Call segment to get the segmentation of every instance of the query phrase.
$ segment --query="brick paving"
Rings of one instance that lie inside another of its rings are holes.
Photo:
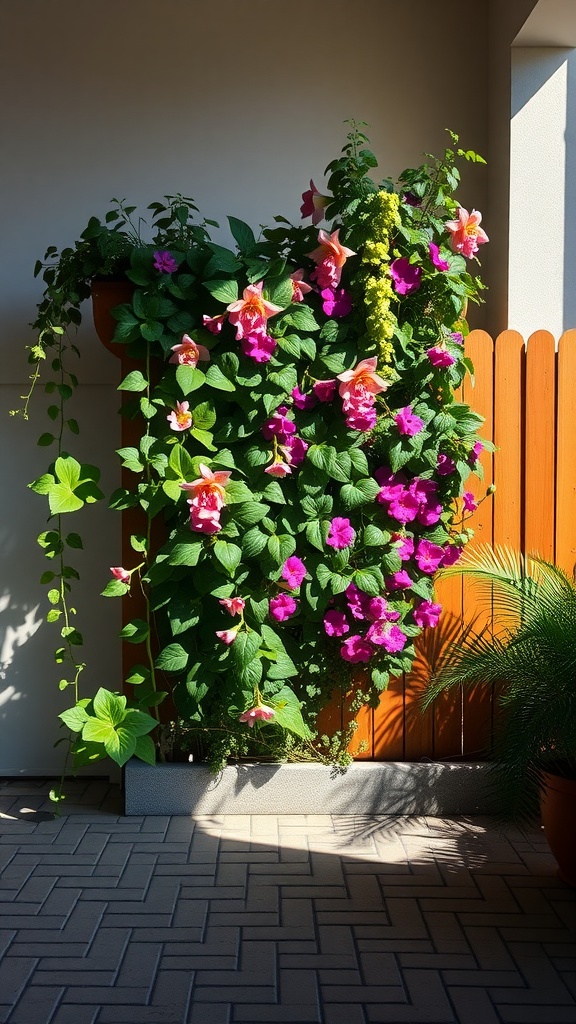
[[[52,818],[45,782],[0,780],[0,1022],[8,1024],[216,1024],[296,1022],[303,1024],[534,1024],[576,1024],[576,892],[557,879],[554,864],[540,831],[499,830],[486,819],[393,818],[287,815],[188,817],[122,817],[119,789],[99,781],[72,783],[62,817]]]

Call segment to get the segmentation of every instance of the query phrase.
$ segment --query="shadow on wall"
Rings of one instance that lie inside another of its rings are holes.
[[[8,671],[17,656],[17,648],[22,648],[41,626],[43,619],[37,615],[40,605],[36,604],[28,609],[27,605],[19,605],[6,590],[0,598],[0,717],[5,718],[5,707],[9,702],[21,700],[22,695],[12,683],[8,682]]]

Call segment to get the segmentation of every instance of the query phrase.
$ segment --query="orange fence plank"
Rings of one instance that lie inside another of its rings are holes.
[[[576,381],[576,330],[570,330],[563,335],[559,343],[557,389],[558,398],[557,411],[556,496],[556,516],[555,561],[572,576],[576,561]]]
[[[521,547],[523,528],[523,487],[524,415],[523,403],[525,379],[525,347],[523,337],[517,331],[505,331],[496,339],[495,351],[494,428],[494,441],[496,448],[494,455],[494,480],[496,487],[494,498],[494,544],[511,546],[517,550]]]
[[[404,675],[391,680],[387,690],[382,693],[378,707],[374,709],[373,718],[373,756],[375,760],[402,760],[404,756],[404,735],[405,731],[404,718]]]
[[[464,400],[485,419],[480,434],[488,440],[493,441],[494,421],[494,343],[489,335],[481,331],[473,331],[466,339],[466,353],[472,360],[475,370],[474,385],[468,377],[464,384]],[[490,744],[492,695],[491,691],[481,689],[463,694],[462,724],[463,734],[463,754],[476,757]],[[487,488],[493,481],[493,454],[485,450],[480,459],[484,474],[482,481],[473,475],[467,483],[467,487],[481,503],[471,520],[475,535],[472,544],[493,542],[493,499],[485,497]],[[478,604],[476,590],[467,580],[463,580],[464,622],[474,621],[476,629],[480,629],[490,621],[490,612]]]
[[[555,504],[555,340],[549,332],[538,331],[533,334],[528,341],[526,357],[526,397],[525,514],[524,549],[526,553],[536,553],[550,560],[554,559]]]

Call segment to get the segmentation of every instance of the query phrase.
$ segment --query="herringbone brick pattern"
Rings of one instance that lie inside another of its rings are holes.
[[[576,894],[556,878],[554,865],[540,832],[499,831],[486,820],[397,819],[317,816],[121,817],[118,791],[102,782],[77,783],[63,817],[51,820],[43,784],[7,782],[0,785],[0,1021],[9,1024],[216,1024],[296,1022],[304,1024],[424,1024],[555,1024],[576,1022]]]

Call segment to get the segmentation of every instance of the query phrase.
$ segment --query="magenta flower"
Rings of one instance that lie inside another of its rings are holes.
[[[343,318],[351,312],[353,306],[352,299],[349,293],[342,288],[339,289],[325,288],[321,290],[322,305],[323,311],[328,317]]]
[[[464,341],[463,335],[460,331],[456,331],[450,333],[449,337],[453,340],[453,342],[457,344],[462,345]]]
[[[402,561],[407,561],[414,556],[414,538],[410,535],[394,534],[392,539],[401,542],[397,545],[396,550]]]
[[[366,617],[369,621],[374,622],[380,620],[384,620],[388,612],[388,605],[386,599],[380,596],[369,598],[366,608]]]
[[[326,539],[326,544],[336,549],[342,549],[350,546],[355,541],[355,532],[348,518],[336,517],[331,520],[329,533]]]
[[[355,663],[368,662],[372,656],[373,652],[373,648],[367,640],[358,635],[355,635],[345,640],[340,651],[341,657],[345,660],[351,663]]]
[[[219,600],[219,602],[229,613],[232,616],[239,614],[245,609],[245,601],[239,597],[235,597],[233,598],[224,598]]]
[[[441,604],[432,603],[431,601],[423,600],[413,609],[413,615],[415,623],[421,628],[432,628],[437,626],[442,608]]]
[[[276,349],[277,345],[276,340],[264,333],[255,333],[241,339],[241,347],[244,354],[258,364],[268,362]]]
[[[417,522],[426,527],[429,527],[439,522],[443,509],[441,503],[437,502],[434,503],[422,504],[417,515]]]
[[[290,436],[281,447],[281,451],[283,452],[288,463],[292,466],[299,466],[304,460],[309,444],[297,436]]]
[[[415,559],[420,570],[425,573],[432,575],[438,570],[443,559],[444,553],[444,549],[438,545],[423,538],[418,543],[415,554]]]
[[[281,571],[281,576],[292,589],[298,589],[306,575],[307,570],[302,560],[296,556],[291,556],[285,561]]]
[[[436,269],[445,272],[449,270],[449,262],[438,255],[440,252],[439,246],[433,242],[429,242],[429,252],[431,261]]]
[[[312,393],[308,393],[306,394],[301,392],[297,385],[292,391],[291,394],[294,404],[299,410],[306,411],[314,408],[317,403],[317,397]]]
[[[349,610],[353,617],[359,620],[364,620],[367,616],[369,600],[368,596],[353,583],[350,583],[345,592],[348,603]]]
[[[131,573],[122,567],[110,567],[110,571],[114,579],[126,584],[130,584],[131,578]]]
[[[417,517],[420,507],[420,501],[408,490],[403,490],[400,494],[391,501],[388,508],[388,515],[395,519],[399,522],[404,524],[413,521]]]
[[[405,475],[401,472],[395,475],[390,468],[384,466],[375,470],[374,475],[375,480],[382,487],[376,499],[382,504],[388,501],[391,501],[398,497],[404,492],[407,481]]]
[[[455,357],[445,348],[441,346],[435,346],[429,349],[428,349],[426,353],[432,365],[437,368],[447,368],[455,363]]]
[[[226,645],[231,645],[236,638],[237,634],[237,629],[238,628],[220,631],[216,631],[216,636]]]
[[[280,444],[285,444],[291,434],[295,434],[297,429],[296,425],[291,419],[286,416],[288,410],[287,406],[281,405],[276,411],[263,425],[261,429],[262,433],[266,440],[271,440],[275,436]]]
[[[453,474],[456,470],[456,465],[453,459],[444,453],[438,453],[436,472],[441,476],[445,476]]]
[[[314,393],[320,402],[331,402],[335,397],[337,385],[337,381],[335,379],[323,381],[321,380],[314,381],[313,388]]]
[[[401,570],[385,578],[386,586],[388,590],[406,589],[412,586],[413,582],[406,570]]]
[[[421,199],[411,191],[406,191],[402,196],[402,201],[407,205],[414,207],[421,207]]]
[[[463,510],[467,512],[472,512],[476,511],[478,507],[478,503],[475,498],[472,492],[467,491],[462,494],[462,500]]]
[[[178,268],[178,263],[169,251],[160,251],[160,250],[153,253],[153,265],[156,270],[163,273],[174,273]]]
[[[377,421],[377,414],[376,409],[372,406],[365,406],[365,407],[354,409],[350,409],[347,414],[345,421],[347,426],[351,429],[364,432],[367,432],[373,429]]]
[[[327,611],[324,617],[324,627],[325,631],[328,636],[341,636],[349,632],[350,627],[344,612],[333,609]]]
[[[239,717],[239,722],[247,723],[250,728],[252,728],[257,720],[265,721],[269,721],[274,718],[275,712],[273,709],[265,705],[261,704],[250,709],[242,713]]]
[[[477,441],[473,446],[470,457],[469,461],[473,464],[479,459],[481,454],[484,449],[484,445],[481,441]]]
[[[448,567],[458,562],[463,552],[463,547],[456,544],[446,544],[443,550],[443,556],[441,562],[441,567]]]
[[[425,426],[424,422],[421,418],[414,414],[411,407],[407,406],[399,410],[397,414],[393,417],[400,434],[408,436],[414,436],[420,432]]]
[[[282,593],[269,600],[269,611],[271,616],[275,621],[280,622],[289,618],[297,611],[297,601],[288,594]]]
[[[395,653],[401,650],[405,647],[407,640],[406,635],[396,626],[384,621],[379,621],[372,624],[369,628],[366,635],[366,639],[376,646],[383,646],[390,653]]]
[[[390,266],[390,276],[392,277],[394,289],[396,293],[403,296],[411,294],[415,292],[420,288],[422,275],[422,268],[413,264],[405,257],[401,257],[394,260]]]

